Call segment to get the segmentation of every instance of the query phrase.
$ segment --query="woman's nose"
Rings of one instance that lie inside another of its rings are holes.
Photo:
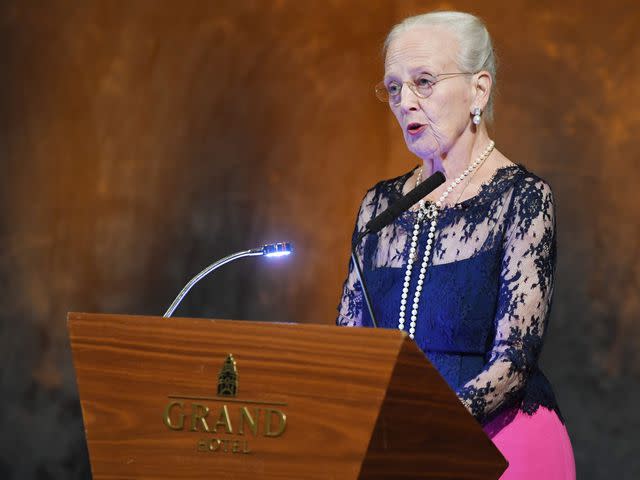
[[[401,88],[399,106],[403,112],[416,111],[418,108],[418,97],[405,81]]]

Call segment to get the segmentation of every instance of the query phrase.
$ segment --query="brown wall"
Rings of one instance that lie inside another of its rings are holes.
[[[381,73],[380,45],[388,28],[403,16],[441,7],[471,11],[486,19],[501,60],[494,136],[502,152],[547,179],[555,191],[558,209],[559,243],[558,288],[542,363],[556,390],[575,449],[579,478],[634,478],[640,474],[640,463],[630,447],[638,429],[640,309],[637,292],[640,281],[640,232],[635,135],[640,129],[640,37],[640,9],[635,2],[463,1],[448,2],[364,1],[59,1],[7,1],[0,3],[0,162],[0,282],[0,358],[3,366],[0,417],[0,478],[87,478],[87,470],[75,382],[66,338],[65,315],[68,310],[160,314],[189,277],[215,258],[269,241],[285,239],[295,243],[296,256],[277,263],[250,259],[226,268],[196,288],[178,313],[182,315],[332,323],[346,266],[353,219],[364,191],[378,180],[403,173],[418,162],[408,154],[392,117],[371,93]]]

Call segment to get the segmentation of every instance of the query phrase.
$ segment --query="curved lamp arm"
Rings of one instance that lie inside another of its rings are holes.
[[[222,266],[237,259],[250,256],[268,256],[270,257],[287,255],[293,252],[292,245],[288,242],[269,244],[249,250],[242,251],[232,254],[217,261],[207,267],[191,279],[179,293],[163,316],[169,319],[181,302],[193,286],[210,273]]]

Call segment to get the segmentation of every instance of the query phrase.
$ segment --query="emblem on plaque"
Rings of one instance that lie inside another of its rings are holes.
[[[232,354],[229,353],[223,364],[218,377],[218,384],[217,395],[224,397],[233,397],[237,396],[238,390],[238,374],[235,360]]]

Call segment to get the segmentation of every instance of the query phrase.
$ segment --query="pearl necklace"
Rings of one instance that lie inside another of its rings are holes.
[[[427,266],[433,245],[439,209],[444,205],[444,201],[454,188],[460,184],[464,178],[473,173],[486,159],[494,149],[495,143],[493,139],[479,157],[458,177],[452,182],[435,203],[426,208],[424,199],[420,200],[418,215],[413,231],[401,298],[398,325],[399,330],[404,330],[408,293],[414,261],[417,255],[417,242],[421,223],[424,218],[431,220],[429,231],[412,306],[410,319],[409,337],[413,339],[415,333],[419,301],[425,277]],[[416,181],[416,186],[420,184],[421,170]]]

